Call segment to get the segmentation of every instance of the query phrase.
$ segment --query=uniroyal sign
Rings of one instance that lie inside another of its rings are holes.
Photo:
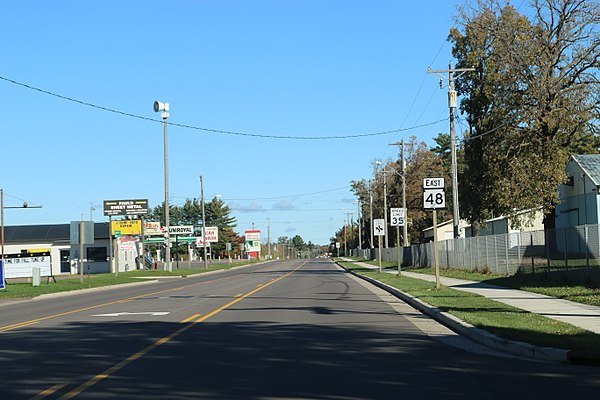
[[[148,214],[148,199],[135,199],[133,200],[105,200],[103,203],[104,212],[104,216],[131,215],[143,215]]]
[[[169,226],[169,234],[172,235],[191,235],[195,232],[193,226],[189,225],[190,226]]]

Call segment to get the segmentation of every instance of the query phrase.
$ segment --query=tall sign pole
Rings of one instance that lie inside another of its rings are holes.
[[[448,73],[448,102],[450,122],[451,150],[451,164],[452,186],[453,220],[453,224],[454,238],[460,238],[460,220],[458,192],[457,166],[456,153],[455,115],[455,113],[457,102],[457,94],[455,90],[454,80],[467,72],[475,71],[475,68],[463,68],[453,69],[451,62],[448,70],[433,70],[429,69],[427,73],[432,73],[441,74]],[[457,77],[453,76],[456,72],[460,73]]]
[[[436,288],[440,290],[440,276],[438,254],[437,211],[437,209],[441,209],[445,208],[444,178],[423,178],[423,193],[424,209],[433,209],[433,232],[434,236],[433,251],[434,252],[433,257],[436,281]]]
[[[382,242],[381,238],[385,235],[385,220],[383,219],[375,219],[373,223],[373,227],[372,227],[375,235],[378,236],[378,247],[379,249],[378,254],[379,272],[382,272]]]
[[[406,168],[405,161],[405,155],[404,148],[405,144],[404,141],[388,144],[391,146],[400,146],[400,161],[402,188],[402,208],[406,211],[406,183],[405,166]],[[403,230],[402,237],[403,235],[403,246],[408,247],[409,245],[407,227],[407,223],[402,224]]]
[[[204,176],[200,175],[201,191],[201,199],[202,219],[203,223],[202,226],[203,248],[203,261],[204,269],[208,269],[207,260],[207,247],[206,242],[207,244],[206,235],[206,230],[205,205],[204,192],[203,177]]]

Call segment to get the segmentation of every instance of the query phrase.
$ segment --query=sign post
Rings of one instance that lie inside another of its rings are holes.
[[[0,289],[5,289],[4,268],[3,261],[4,260],[0,259]]]
[[[400,276],[401,272],[401,267],[400,232],[400,227],[405,226],[406,222],[406,208],[390,208],[390,226],[396,226],[397,246],[396,244],[397,252],[397,275]]]
[[[433,209],[433,215],[434,251],[433,259],[434,263],[436,282],[436,288],[440,290],[440,276],[438,254],[438,243],[437,220],[437,209],[441,209],[445,208],[444,178],[423,178],[423,189],[424,209]]]
[[[381,237],[385,235],[385,220],[383,219],[374,219],[373,223],[374,229],[374,234],[379,237],[378,238],[378,254],[379,272],[382,272],[382,239]]]

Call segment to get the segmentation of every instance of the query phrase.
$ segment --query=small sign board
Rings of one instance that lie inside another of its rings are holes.
[[[160,222],[150,221],[144,221],[143,225],[143,229],[144,235],[150,236],[155,235],[164,235],[164,230],[161,226]]]
[[[169,235],[190,235],[194,234],[194,229],[192,225],[187,225],[189,226],[169,226]]]
[[[83,221],[83,244],[94,244],[94,221]],[[70,226],[70,243],[73,245],[78,245],[80,240],[80,221],[71,221]]]
[[[433,189],[443,189],[444,187],[444,178],[442,177],[440,178],[424,178],[423,181],[423,188],[424,190]]]
[[[404,208],[391,208],[390,211],[390,225],[393,226],[404,226],[405,224],[406,213]]]
[[[219,241],[218,238],[218,227],[205,227],[204,230],[206,235],[206,239],[208,243],[216,243]],[[200,229],[200,234],[202,237],[202,229]]]
[[[374,234],[377,236],[384,236],[385,234],[385,220],[383,219],[374,219],[373,226],[374,230]]]

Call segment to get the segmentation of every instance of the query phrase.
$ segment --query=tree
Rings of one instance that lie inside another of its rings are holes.
[[[457,92],[462,95],[461,110],[466,113],[471,130],[465,136],[465,163],[460,182],[461,212],[477,229],[477,225],[493,215],[515,216],[518,211],[541,207],[548,213],[558,200],[558,186],[566,180],[564,169],[570,153],[597,153],[599,148],[598,127],[594,123],[599,117],[599,83],[598,76],[600,39],[596,29],[600,16],[598,4],[579,0],[536,0],[531,3],[536,15],[533,21],[518,13],[512,6],[501,4],[500,0],[478,0],[472,9],[462,8],[458,21],[463,28],[451,30],[449,39],[453,44],[453,53],[458,61],[457,67],[476,67],[476,72],[463,75],[456,80]]]
[[[422,183],[424,177],[443,177],[449,182],[450,170],[444,170],[443,155],[439,155],[429,150],[425,142],[418,142],[416,137],[412,136],[405,146],[406,167],[405,171],[406,191],[406,200],[408,220],[408,232],[411,243],[420,242],[422,230],[432,225],[432,213],[423,211],[423,194]],[[391,207],[402,207],[402,192],[400,160],[386,163],[382,168],[374,171],[374,177],[370,180],[351,181],[351,189],[361,201],[363,218],[367,221],[363,234],[364,242],[370,245],[370,231],[372,223],[368,220],[370,215],[370,192],[373,197],[373,218],[383,218],[383,176],[381,170],[389,171],[386,175],[388,206],[388,213]],[[439,217],[442,220],[452,215],[450,210],[439,210]],[[343,244],[343,228],[336,232],[336,239]],[[395,230],[389,229],[390,238],[389,243],[395,243]],[[446,200],[447,205],[452,203]],[[440,139],[441,144],[444,139]]]
[[[225,256],[226,247],[226,243],[231,243],[233,251],[239,248],[240,239],[238,234],[233,230],[236,226],[236,219],[230,216],[231,211],[230,207],[226,205],[224,201],[215,197],[209,202],[205,204],[206,226],[214,226],[218,227],[219,238],[217,243],[211,243],[212,253]],[[201,234],[202,220],[202,208],[200,199],[192,198],[194,199],[186,199],[185,203],[181,206],[171,206],[169,210],[170,212],[170,226],[187,225],[192,225],[196,227],[196,234]],[[163,227],[165,225],[164,210],[164,202],[162,204],[149,211],[147,219],[151,221],[160,221]],[[182,249],[175,249],[177,253],[183,251]],[[179,245],[183,248],[183,244]]]
[[[235,217],[230,216],[231,210],[222,199],[215,197],[205,205],[206,226],[214,226],[218,227],[219,237],[218,243],[211,243],[212,252],[217,254],[224,255],[226,248],[226,243],[231,243],[232,248],[238,249],[240,241],[239,235],[233,230],[237,225]]]

